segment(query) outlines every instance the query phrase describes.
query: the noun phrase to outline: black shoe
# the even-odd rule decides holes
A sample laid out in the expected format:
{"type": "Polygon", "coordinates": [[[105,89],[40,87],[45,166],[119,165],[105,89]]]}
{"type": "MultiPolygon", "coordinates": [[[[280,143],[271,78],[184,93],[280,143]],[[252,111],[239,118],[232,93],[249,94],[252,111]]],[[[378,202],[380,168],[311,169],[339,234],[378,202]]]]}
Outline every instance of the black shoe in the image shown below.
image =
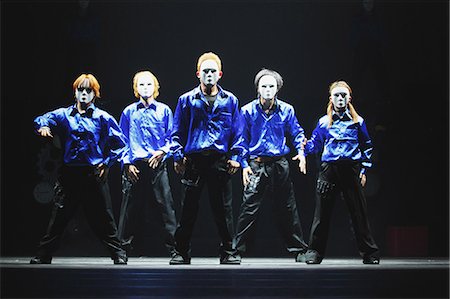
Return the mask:
{"type": "Polygon", "coordinates": [[[319,264],[321,263],[323,258],[317,251],[313,250],[308,250],[306,254],[305,255],[305,260],[306,264],[319,264]]]}
{"type": "Polygon", "coordinates": [[[113,260],[115,265],[127,265],[128,258],[127,257],[123,257],[121,256],[119,257],[115,257],[113,260]]]}
{"type": "Polygon", "coordinates": [[[191,261],[190,257],[184,257],[180,254],[175,254],[171,259],[169,263],[171,265],[177,265],[190,264],[191,262],[191,261]]]}
{"type": "Polygon", "coordinates": [[[239,265],[241,262],[241,257],[239,253],[235,253],[233,254],[226,254],[222,256],[221,256],[220,260],[220,264],[232,264],[239,265]]]}
{"type": "Polygon", "coordinates": [[[30,264],[51,264],[52,258],[53,257],[45,257],[35,256],[37,257],[33,257],[30,261],[30,264]]]}
{"type": "Polygon", "coordinates": [[[380,263],[380,259],[379,257],[371,256],[367,256],[369,257],[364,257],[363,259],[363,263],[366,264],[378,264],[380,263]]]}

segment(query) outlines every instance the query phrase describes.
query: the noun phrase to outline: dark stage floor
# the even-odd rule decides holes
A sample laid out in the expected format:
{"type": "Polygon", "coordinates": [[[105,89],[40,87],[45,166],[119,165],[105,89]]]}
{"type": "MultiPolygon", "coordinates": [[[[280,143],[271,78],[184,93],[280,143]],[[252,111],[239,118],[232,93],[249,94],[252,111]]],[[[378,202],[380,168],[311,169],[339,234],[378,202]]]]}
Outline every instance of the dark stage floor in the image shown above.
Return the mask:
{"type": "Polygon", "coordinates": [[[379,265],[364,265],[358,258],[342,259],[326,259],[319,265],[308,265],[285,258],[244,258],[241,265],[220,265],[217,258],[192,258],[192,265],[170,266],[167,258],[130,258],[127,266],[115,266],[109,258],[55,257],[51,265],[29,265],[29,257],[1,257],[1,298],[167,298],[449,298],[449,258],[416,258],[404,259],[384,258],[379,265]]]}

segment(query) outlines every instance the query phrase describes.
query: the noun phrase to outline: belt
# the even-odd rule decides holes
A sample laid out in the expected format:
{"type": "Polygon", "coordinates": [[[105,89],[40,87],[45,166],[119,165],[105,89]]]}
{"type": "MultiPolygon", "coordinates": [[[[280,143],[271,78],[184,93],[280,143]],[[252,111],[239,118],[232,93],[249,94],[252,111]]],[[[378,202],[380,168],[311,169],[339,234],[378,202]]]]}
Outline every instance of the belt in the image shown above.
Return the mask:
{"type": "Polygon", "coordinates": [[[273,157],[265,156],[260,156],[253,159],[252,160],[259,163],[265,163],[274,162],[282,159],[285,156],[271,156],[273,157]]]}

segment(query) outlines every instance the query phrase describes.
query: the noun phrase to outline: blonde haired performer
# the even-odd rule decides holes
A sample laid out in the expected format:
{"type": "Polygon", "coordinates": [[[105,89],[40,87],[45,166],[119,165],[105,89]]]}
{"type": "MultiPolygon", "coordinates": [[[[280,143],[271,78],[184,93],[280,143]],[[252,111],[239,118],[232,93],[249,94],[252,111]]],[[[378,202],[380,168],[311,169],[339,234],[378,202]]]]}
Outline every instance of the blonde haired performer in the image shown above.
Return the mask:
{"type": "Polygon", "coordinates": [[[320,264],[325,255],[331,216],[337,193],[341,192],[348,208],[352,222],[359,251],[364,264],[380,264],[379,250],[372,236],[367,218],[366,201],[363,190],[366,180],[365,169],[371,167],[372,143],[368,133],[364,119],[357,114],[351,102],[352,98],[352,91],[349,85],[344,81],[336,81],[329,86],[329,101],[327,114],[320,118],[311,138],[305,145],[305,154],[321,153],[321,165],[316,190],[316,206],[310,235],[309,248],[306,257],[306,264],[320,264]]]}
{"type": "Polygon", "coordinates": [[[122,112],[119,124],[127,140],[127,149],[122,157],[123,174],[122,179],[123,195],[119,223],[119,237],[128,254],[132,249],[132,243],[137,230],[138,216],[142,217],[144,202],[148,199],[154,199],[157,205],[160,218],[163,228],[163,237],[166,248],[172,257],[175,253],[175,246],[174,235],[176,227],[176,220],[166,163],[167,159],[170,155],[170,140],[173,118],[171,109],[165,104],[156,100],[159,93],[159,83],[155,75],[149,71],[140,71],[133,77],[133,85],[134,95],[138,100],[126,107],[122,112]]]}
{"type": "Polygon", "coordinates": [[[121,247],[117,234],[117,228],[114,219],[108,181],[108,170],[120,157],[125,147],[125,139],[115,119],[110,114],[94,106],[95,99],[100,97],[100,86],[96,78],[90,74],[82,74],[73,82],[73,87],[76,103],[66,108],[60,108],[37,117],[34,121],[36,133],[42,137],[53,138],[54,134],[58,135],[61,141],[64,161],[59,175],[58,182],[59,187],[50,221],[46,233],[40,242],[37,256],[31,259],[30,264],[51,264],[53,253],[58,249],[61,237],[68,223],[78,207],[82,205],[88,221],[92,229],[109,251],[114,264],[127,264],[126,253],[121,247]]]}

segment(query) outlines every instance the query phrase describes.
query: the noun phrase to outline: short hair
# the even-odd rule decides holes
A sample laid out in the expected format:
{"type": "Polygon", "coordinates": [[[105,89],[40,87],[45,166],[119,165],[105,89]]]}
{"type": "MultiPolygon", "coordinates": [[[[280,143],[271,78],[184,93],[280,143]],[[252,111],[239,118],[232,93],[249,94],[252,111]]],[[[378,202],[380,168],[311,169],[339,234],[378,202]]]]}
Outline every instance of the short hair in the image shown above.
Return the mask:
{"type": "Polygon", "coordinates": [[[98,98],[100,98],[100,86],[96,78],[91,74],[81,74],[74,82],[73,84],[73,88],[74,92],[75,92],[77,88],[81,86],[86,79],[89,81],[89,87],[93,89],[95,93],[95,97],[98,98]]]}
{"type": "Polygon", "coordinates": [[[283,79],[281,75],[277,72],[276,71],[264,68],[263,67],[256,75],[254,81],[255,87],[257,91],[260,79],[264,76],[268,75],[274,77],[277,83],[277,92],[280,90],[283,85],[283,79]]]}
{"type": "Polygon", "coordinates": [[[217,64],[220,72],[222,69],[222,64],[220,59],[217,54],[216,54],[212,52],[208,52],[203,54],[198,58],[197,67],[197,71],[200,71],[201,64],[205,61],[208,60],[214,60],[217,64]]]}
{"type": "Polygon", "coordinates": [[[133,80],[133,86],[134,94],[136,98],[140,98],[137,88],[137,82],[140,76],[144,75],[145,74],[149,74],[153,79],[154,83],[154,87],[153,98],[155,99],[158,97],[159,93],[159,89],[160,87],[159,82],[154,74],[147,70],[145,71],[140,71],[135,74],[133,80]]]}

